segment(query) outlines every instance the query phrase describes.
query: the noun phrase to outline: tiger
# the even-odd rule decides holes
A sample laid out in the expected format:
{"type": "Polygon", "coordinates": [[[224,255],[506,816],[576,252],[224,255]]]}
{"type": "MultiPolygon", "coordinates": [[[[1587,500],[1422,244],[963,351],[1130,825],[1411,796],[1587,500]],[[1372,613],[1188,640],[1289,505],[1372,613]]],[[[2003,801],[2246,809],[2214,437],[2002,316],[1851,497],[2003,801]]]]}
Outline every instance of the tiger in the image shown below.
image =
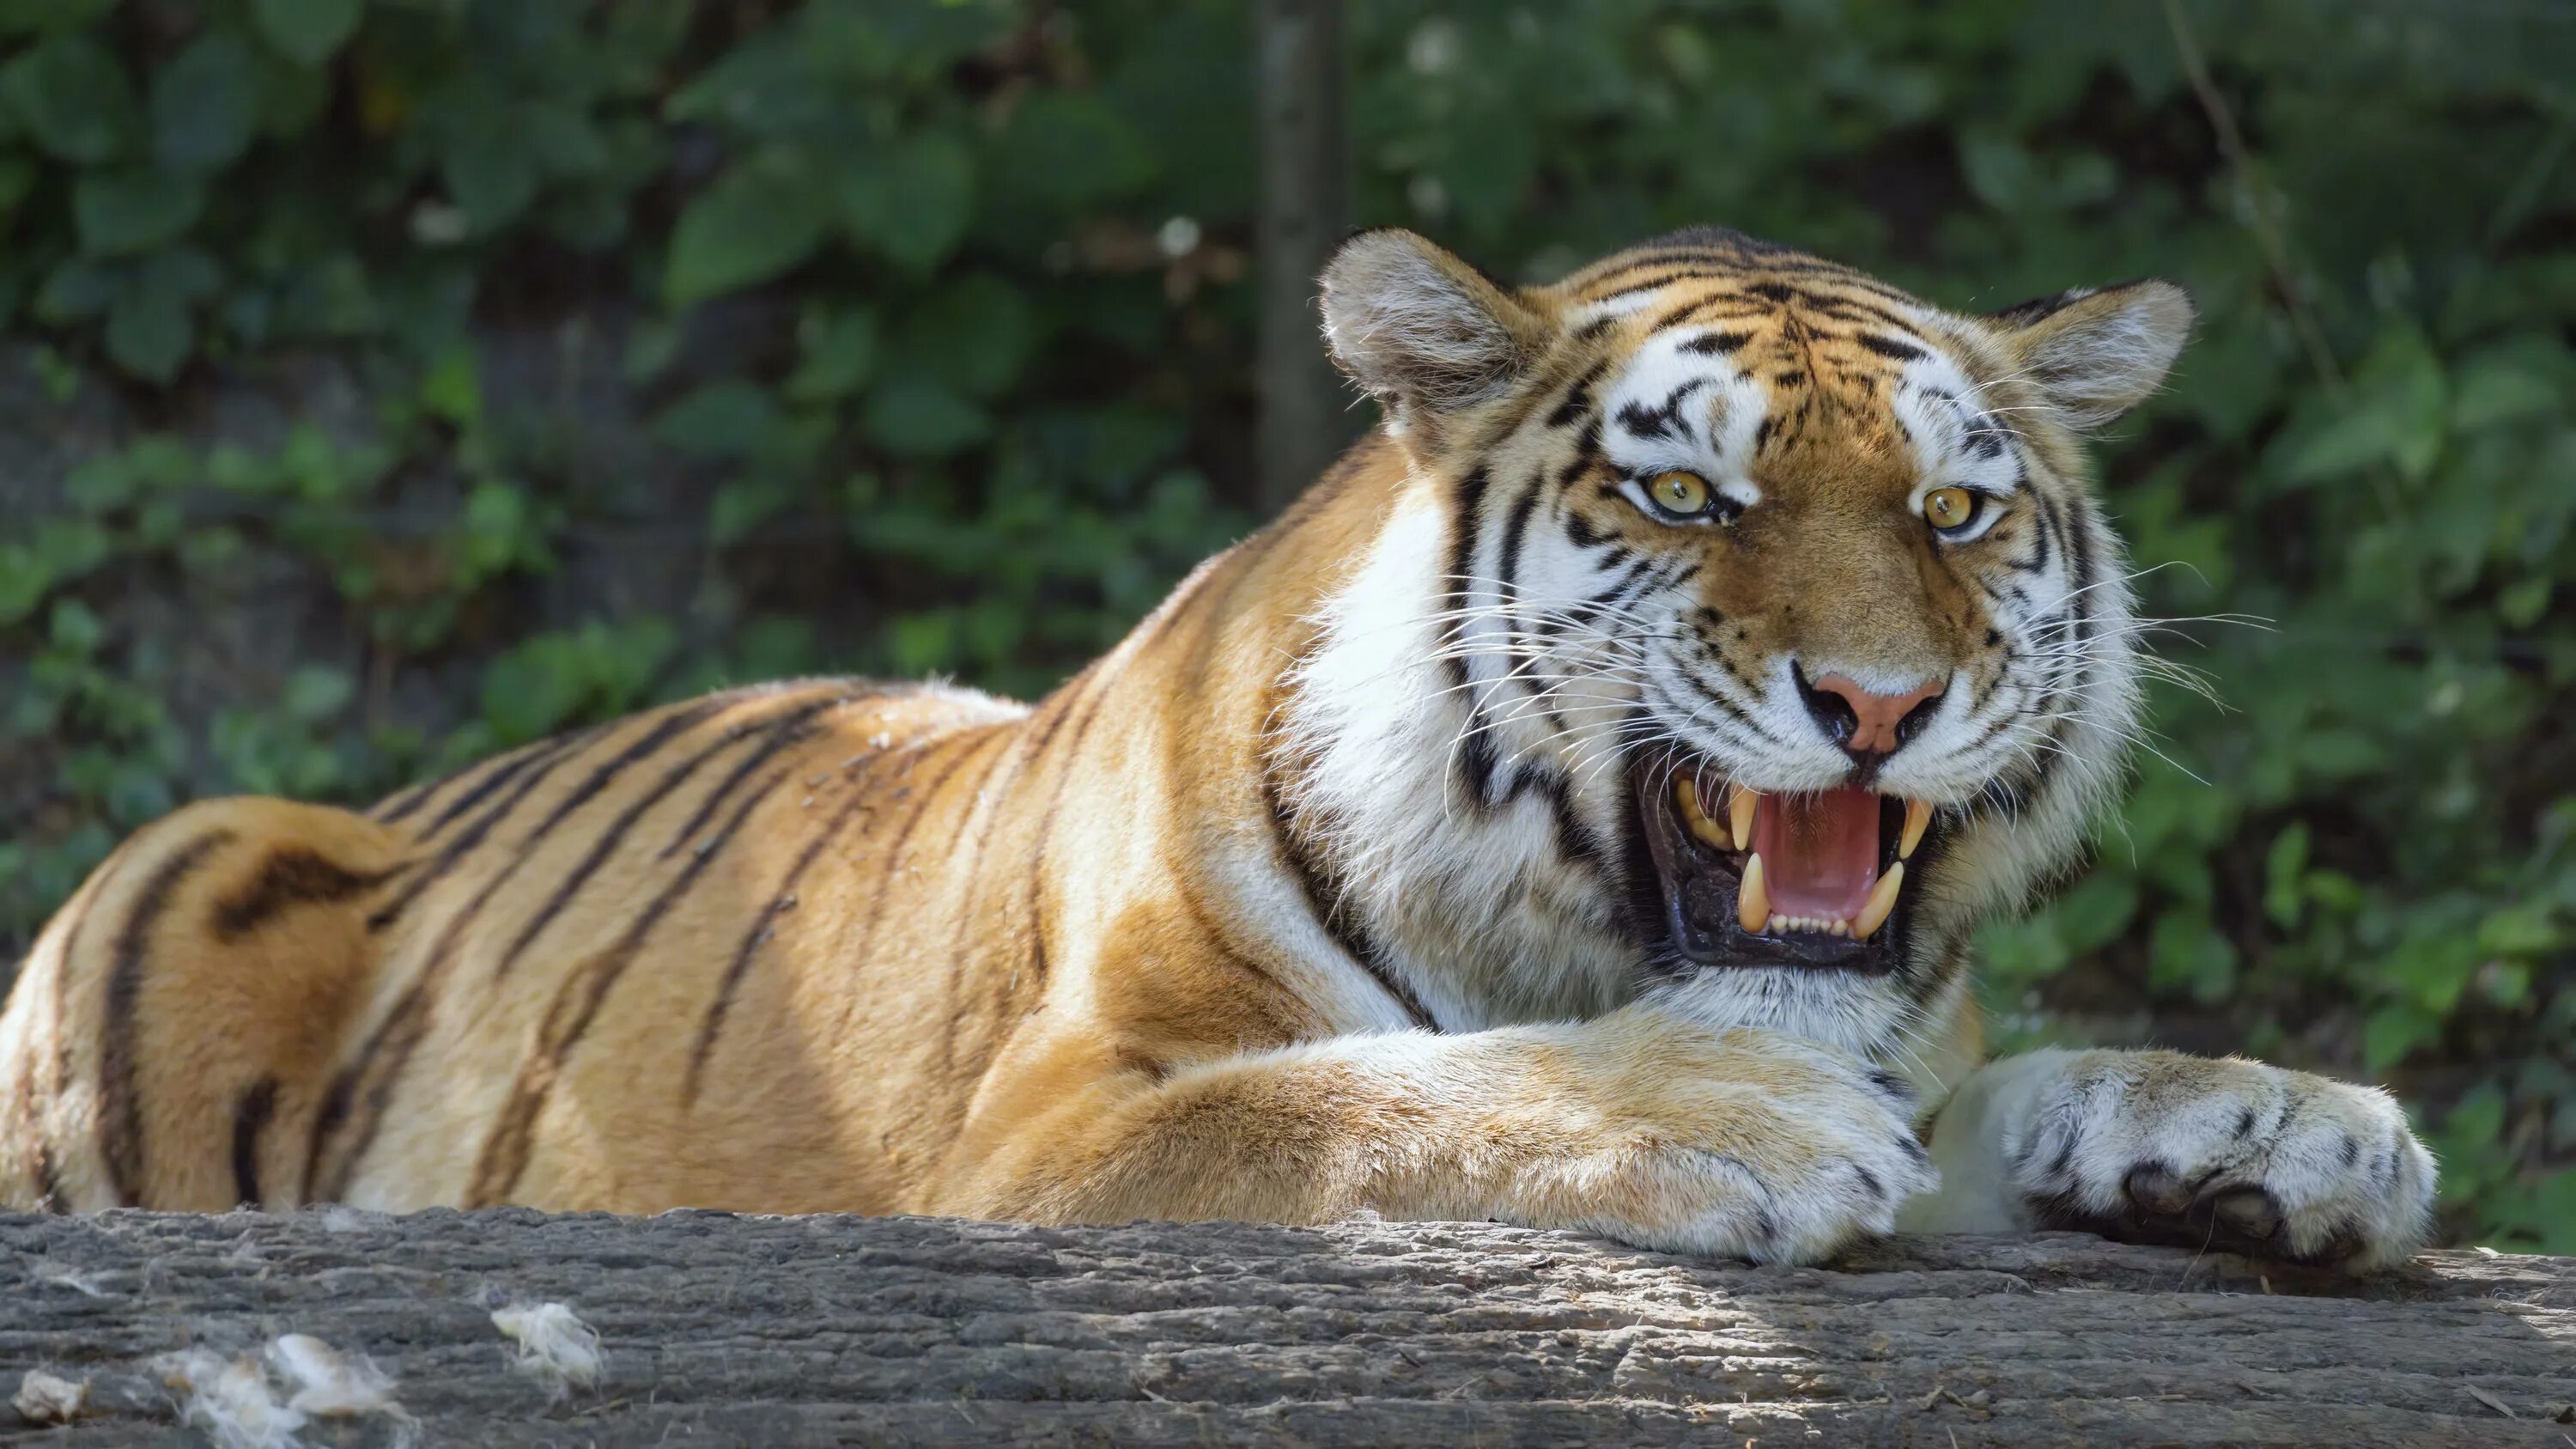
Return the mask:
{"type": "Polygon", "coordinates": [[[2435,1162],[2386,1091],[2251,1061],[2146,1049],[2044,1050],[1989,1060],[1971,966],[1973,933],[2068,878],[2121,785],[2144,706],[2131,574],[2087,467],[2087,437],[2157,392],[2195,320],[2183,289],[2148,278],[1979,313],[1945,310],[1850,266],[1717,227],[1666,234],[1544,284],[1507,285],[1409,230],[1349,237],[1319,279],[1324,342],[1381,420],[1276,520],[1195,569],[1116,646],[1033,705],[950,684],[814,679],[737,689],[531,744],[358,811],[258,797],[192,803],[125,840],[41,930],[0,1017],[0,1200],[36,1210],[531,1206],[546,1210],[924,1213],[1031,1222],[1497,1220],[1683,1254],[1809,1264],[1891,1231],[2082,1231],[2369,1271],[2401,1262],[2429,1238],[2435,1162]]]}

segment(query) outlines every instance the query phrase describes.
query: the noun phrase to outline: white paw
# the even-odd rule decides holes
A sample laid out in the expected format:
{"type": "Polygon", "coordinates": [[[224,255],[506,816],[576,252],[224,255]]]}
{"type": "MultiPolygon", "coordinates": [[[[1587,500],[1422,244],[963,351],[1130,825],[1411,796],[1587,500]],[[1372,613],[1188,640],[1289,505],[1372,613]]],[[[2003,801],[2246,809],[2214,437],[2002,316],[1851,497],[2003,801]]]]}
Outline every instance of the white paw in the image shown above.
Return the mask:
{"type": "Polygon", "coordinates": [[[1605,1075],[1619,1084],[1601,1125],[1578,1152],[1556,1160],[1529,1182],[1526,1203],[1552,1225],[1592,1231],[1643,1247],[1772,1263],[1817,1262],[1859,1237],[1889,1234],[1900,1202],[1935,1188],[1939,1179],[1914,1129],[1915,1100],[1910,1086],[1839,1052],[1766,1032],[1685,1027],[1664,1035],[1605,1075]]]}
{"type": "Polygon", "coordinates": [[[2122,1239],[2208,1247],[2260,1256],[2379,1269],[2403,1260],[2426,1241],[2435,1187],[2435,1164],[2387,1092],[2239,1059],[2208,1059],[2161,1051],[2099,1051],[2067,1055],[2062,1069],[2040,1087],[2032,1111],[2006,1126],[2002,1157],[2027,1210],[2042,1226],[2075,1227],[2122,1239]]]}

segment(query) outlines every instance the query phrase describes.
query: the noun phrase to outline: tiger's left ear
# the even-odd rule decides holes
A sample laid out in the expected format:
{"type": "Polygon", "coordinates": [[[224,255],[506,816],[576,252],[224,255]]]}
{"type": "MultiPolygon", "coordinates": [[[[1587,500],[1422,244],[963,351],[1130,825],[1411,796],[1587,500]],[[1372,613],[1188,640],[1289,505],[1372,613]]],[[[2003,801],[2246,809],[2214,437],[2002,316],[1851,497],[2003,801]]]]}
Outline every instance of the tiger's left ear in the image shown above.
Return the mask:
{"type": "Polygon", "coordinates": [[[2015,372],[2038,386],[2074,427],[2090,429],[2113,421],[2156,392],[2188,336],[2197,312],[2187,292],[2172,283],[2150,278],[2101,289],[2079,289],[1989,314],[1987,320],[2012,358],[2015,372]]]}
{"type": "Polygon", "coordinates": [[[1436,426],[1444,415],[1502,396],[1545,344],[1551,324],[1519,296],[1421,236],[1401,229],[1385,228],[1359,232],[1344,242],[1321,277],[1322,312],[1328,346],[1338,366],[1381,400],[1406,427],[1436,426]]]}

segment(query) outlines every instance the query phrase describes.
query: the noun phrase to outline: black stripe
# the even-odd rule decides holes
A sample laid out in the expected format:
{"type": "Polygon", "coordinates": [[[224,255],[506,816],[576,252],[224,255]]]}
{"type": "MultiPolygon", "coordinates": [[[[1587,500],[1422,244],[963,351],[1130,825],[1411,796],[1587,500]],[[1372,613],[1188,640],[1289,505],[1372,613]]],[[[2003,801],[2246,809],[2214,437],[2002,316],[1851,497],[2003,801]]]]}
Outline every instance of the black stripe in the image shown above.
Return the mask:
{"type": "Polygon", "coordinates": [[[447,787],[471,776],[509,763],[530,750],[541,748],[551,741],[540,741],[517,752],[476,760],[425,783],[414,785],[379,803],[368,815],[379,824],[396,824],[422,809],[447,787]]]}
{"type": "Polygon", "coordinates": [[[640,820],[718,754],[765,730],[775,737],[802,729],[815,715],[860,697],[833,695],[821,700],[812,700],[733,727],[666,772],[649,791],[633,799],[593,841],[587,853],[524,926],[495,964],[492,978],[496,984],[508,975],[517,960],[618,850],[626,836],[640,820]]]}
{"type": "Polygon", "coordinates": [[[1849,288],[1907,306],[1922,306],[1921,300],[1856,268],[1753,239],[1750,247],[1687,247],[1653,248],[1601,263],[1600,270],[1570,278],[1588,302],[1598,300],[1593,290],[1626,275],[1658,268],[1690,268],[1681,274],[1723,281],[1739,280],[1749,273],[1820,278],[1823,285],[1849,288]]]}
{"type": "Polygon", "coordinates": [[[1658,408],[1649,410],[1636,403],[1627,404],[1619,410],[1617,417],[1623,429],[1640,438],[1662,438],[1674,432],[1687,432],[1681,417],[1681,405],[1691,395],[1711,385],[1713,379],[1701,376],[1682,383],[1673,389],[1658,408]]]}
{"type": "Polygon", "coordinates": [[[1607,590],[1589,596],[1589,601],[1598,608],[1609,609],[1624,606],[1627,596],[1646,576],[1664,561],[1653,555],[1639,555],[1619,576],[1607,590]]]}
{"type": "Polygon", "coordinates": [[[391,1085],[426,1030],[430,996],[423,982],[415,981],[405,991],[353,1060],[335,1075],[317,1111],[308,1146],[301,1197],[305,1203],[336,1200],[343,1196],[357,1163],[371,1145],[390,1096],[391,1085]],[[322,1176],[322,1161],[327,1149],[356,1106],[359,1081],[381,1056],[389,1054],[395,1059],[390,1072],[370,1083],[366,1098],[368,1114],[357,1141],[327,1179],[322,1176]]]}
{"type": "MultiPolygon", "coordinates": [[[[938,1063],[943,1074],[953,1064],[955,1037],[962,1013],[956,1007],[955,994],[968,969],[971,944],[970,928],[976,921],[975,902],[983,871],[983,859],[993,834],[989,818],[979,830],[973,810],[957,826],[972,841],[966,868],[957,879],[959,905],[951,934],[949,969],[941,982],[946,1007],[940,1014],[942,1027],[938,1063]]],[[[991,797],[997,811],[1010,797],[1030,756],[1026,750],[1014,756],[1009,735],[1001,735],[1002,748],[987,762],[972,789],[963,793],[977,802],[991,797]],[[998,794],[988,795],[994,776],[1007,758],[1015,761],[1011,779],[998,794]]],[[[969,756],[982,753],[988,746],[979,743],[969,756]]]]}
{"type": "Polygon", "coordinates": [[[1762,320],[1772,315],[1771,309],[1750,303],[1740,293],[1728,292],[1713,296],[1703,297],[1676,307],[1655,320],[1649,327],[1649,335],[1705,321],[1729,322],[1762,320]]]}
{"type": "Polygon", "coordinates": [[[1278,762],[1265,760],[1261,782],[1274,842],[1312,917],[1341,950],[1403,1010],[1415,1026],[1426,1031],[1438,1031],[1438,1023],[1421,1001],[1379,956],[1375,941],[1348,909],[1338,875],[1314,853],[1299,830],[1279,779],[1278,762]]]}
{"type": "MultiPolygon", "coordinates": [[[[1032,966],[1035,984],[1043,987],[1048,969],[1043,875],[1044,840],[1033,854],[1023,893],[1023,910],[1032,950],[1032,966]]],[[[1064,723],[1073,715],[1077,680],[1049,698],[1041,709],[1049,715],[1031,746],[1029,758],[1039,759],[1064,723]]],[[[1064,782],[1059,776],[1044,817],[1047,830],[1051,830],[1054,810],[1061,797],[1064,782]]],[[[1068,758],[1090,723],[1087,715],[1067,751],[1068,758]]],[[[875,927],[875,913],[872,909],[869,927],[871,941],[875,927]]],[[[882,907],[882,887],[875,904],[882,907]]]]}
{"type": "Polygon", "coordinates": [[[144,883],[113,946],[110,969],[104,987],[100,1097],[101,1146],[117,1204],[134,1207],[140,1200],[145,1145],[142,1106],[134,1077],[138,1069],[135,1020],[151,937],[180,885],[218,849],[236,839],[231,829],[216,829],[204,833],[166,857],[144,883]]]}
{"type": "Polygon", "coordinates": [[[1518,597],[1517,580],[1529,522],[1545,486],[1545,478],[1534,473],[1506,510],[1498,561],[1498,575],[1505,589],[1506,618],[1513,623],[1507,632],[1516,637],[1518,612],[1522,602],[1518,597]]]}
{"type": "Polygon", "coordinates": [[[1471,580],[1481,527],[1480,508],[1491,477],[1481,464],[1461,477],[1453,503],[1447,573],[1444,585],[1443,651],[1451,684],[1460,687],[1468,682],[1469,672],[1463,648],[1464,622],[1457,613],[1468,606],[1475,586],[1471,580]]]}
{"type": "Polygon", "coordinates": [[[448,782],[444,778],[413,785],[382,801],[369,812],[369,818],[381,824],[396,824],[419,809],[440,786],[448,782]]]}
{"type": "Polygon", "coordinates": [[[742,702],[742,694],[730,693],[707,698],[671,711],[644,734],[599,765],[573,789],[567,792],[529,833],[524,843],[531,846],[594,797],[628,767],[657,754],[675,738],[709,717],[742,702]]]}
{"type": "Polygon", "coordinates": [[[1458,780],[1470,802],[1480,810],[1489,809],[1496,803],[1494,780],[1500,764],[1493,736],[1492,722],[1480,706],[1471,708],[1466,729],[1459,739],[1456,751],[1458,780]]]}
{"type": "Polygon", "coordinates": [[[815,716],[841,706],[866,700],[869,696],[861,693],[844,695],[825,702],[818,708],[799,713],[792,721],[773,728],[766,739],[708,792],[692,815],[657,854],[656,859],[668,859],[700,834],[724,799],[762,765],[790,747],[800,744],[820,732],[815,716]]]}
{"type": "Polygon", "coordinates": [[[1549,428],[1559,428],[1570,426],[1590,412],[1593,406],[1592,388],[1608,369],[1610,363],[1606,360],[1593,364],[1576,379],[1561,402],[1546,421],[1549,428]]]}
{"type": "Polygon", "coordinates": [[[600,962],[570,978],[589,985],[574,1015],[558,1039],[553,1032],[525,1064],[495,1128],[479,1156],[465,1205],[478,1207],[507,1199],[523,1173],[531,1152],[534,1127],[561,1069],[597,1018],[606,999],[667,913],[683,898],[747,819],[793,772],[791,765],[774,771],[742,796],[718,832],[691,854],[672,883],[654,897],[600,962]]]}
{"type": "Polygon", "coordinates": [[[353,870],[301,845],[282,848],[270,854],[257,877],[217,905],[211,916],[211,930],[218,944],[229,944],[260,928],[281,913],[301,906],[336,904],[375,888],[400,872],[401,866],[371,871],[353,870]]]}
{"type": "Polygon", "coordinates": [[[939,791],[974,752],[941,748],[958,745],[969,736],[963,731],[929,742],[921,753],[925,756],[936,749],[947,755],[945,761],[915,792],[908,773],[895,792],[896,799],[911,793],[912,807],[881,857],[868,915],[858,940],[872,947],[890,894],[890,882],[900,869],[910,839],[926,814],[938,803],[939,791]]]}
{"type": "Polygon", "coordinates": [[[2053,530],[2050,511],[2043,505],[2033,512],[2032,547],[2028,561],[2008,560],[2014,567],[2025,573],[2039,573],[2047,568],[2053,556],[2050,544],[2050,537],[2053,530]]]}
{"type": "MultiPolygon", "coordinates": [[[[44,1100],[57,1104],[70,1087],[70,1050],[68,1033],[70,977],[80,937],[96,906],[127,857],[122,848],[100,863],[66,909],[70,914],[53,971],[49,1039],[50,1082],[44,1100]]],[[[39,1210],[49,1212],[70,1211],[63,1193],[53,1145],[40,1120],[37,1053],[29,1051],[24,1079],[26,1139],[33,1144],[39,1210]]]]}
{"type": "Polygon", "coordinates": [[[1920,358],[1926,355],[1923,348],[1875,333],[1860,333],[1853,338],[1859,345],[1872,352],[1896,361],[1908,361],[1920,358]]]}
{"type": "Polygon", "coordinates": [[[263,1077],[243,1095],[236,1108],[232,1152],[236,1205],[259,1207],[263,1202],[258,1179],[258,1145],[260,1136],[274,1114],[279,1084],[274,1074],[263,1077]]]}
{"type": "Polygon", "coordinates": [[[850,798],[830,817],[822,831],[801,851],[741,941],[700,1026],[684,1078],[682,1104],[692,1106],[698,1094],[703,1070],[720,1034],[734,994],[761,947],[771,938],[778,918],[797,905],[797,886],[824,851],[855,819],[877,802],[864,777],[852,785],[850,798]]]}
{"type": "Polygon", "coordinates": [[[550,738],[500,758],[473,786],[442,810],[417,834],[416,839],[423,844],[430,843],[449,825],[516,778],[527,769],[559,751],[566,741],[550,738]]]}
{"type": "Polygon", "coordinates": [[[1559,770],[1526,772],[1515,783],[1515,795],[1534,790],[1540,794],[1550,813],[1557,851],[1575,865],[1599,874],[1608,859],[1608,846],[1597,839],[1575,811],[1569,781],[1559,770]]]}
{"type": "Polygon", "coordinates": [[[1739,350],[1751,340],[1752,333],[1739,330],[1719,330],[1704,333],[1678,345],[1677,351],[1707,356],[1730,355],[1739,350]]]}
{"type": "Polygon", "coordinates": [[[517,784],[443,847],[427,868],[414,873],[394,898],[367,918],[367,931],[378,934],[393,924],[434,885],[483,844],[494,827],[507,817],[566,760],[573,757],[573,746],[587,736],[571,737],[529,760],[534,767],[521,774],[514,770],[517,784]]]}

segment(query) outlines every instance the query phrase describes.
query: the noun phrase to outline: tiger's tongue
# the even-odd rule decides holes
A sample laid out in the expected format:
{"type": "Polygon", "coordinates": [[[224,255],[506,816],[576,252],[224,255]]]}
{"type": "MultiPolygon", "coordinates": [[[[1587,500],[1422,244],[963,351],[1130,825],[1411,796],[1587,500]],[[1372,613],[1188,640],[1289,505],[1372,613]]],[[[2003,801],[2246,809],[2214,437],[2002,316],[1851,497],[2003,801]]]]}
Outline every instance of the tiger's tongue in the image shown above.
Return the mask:
{"type": "Polygon", "coordinates": [[[1759,800],[1751,846],[1759,855],[1773,915],[1847,921],[1861,913],[1879,873],[1881,797],[1866,790],[1842,789],[1807,795],[1765,795],[1759,800]]]}

